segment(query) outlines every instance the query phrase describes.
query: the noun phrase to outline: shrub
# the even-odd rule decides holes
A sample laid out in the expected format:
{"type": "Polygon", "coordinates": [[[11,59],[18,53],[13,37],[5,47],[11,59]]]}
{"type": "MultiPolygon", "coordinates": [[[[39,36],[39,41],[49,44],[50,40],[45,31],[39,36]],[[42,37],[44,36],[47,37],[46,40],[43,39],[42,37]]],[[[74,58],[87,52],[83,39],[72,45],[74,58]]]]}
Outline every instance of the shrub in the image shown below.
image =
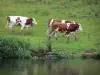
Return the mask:
{"type": "Polygon", "coordinates": [[[0,37],[0,57],[5,58],[30,58],[31,57],[30,44],[21,39],[14,37],[0,37]]]}

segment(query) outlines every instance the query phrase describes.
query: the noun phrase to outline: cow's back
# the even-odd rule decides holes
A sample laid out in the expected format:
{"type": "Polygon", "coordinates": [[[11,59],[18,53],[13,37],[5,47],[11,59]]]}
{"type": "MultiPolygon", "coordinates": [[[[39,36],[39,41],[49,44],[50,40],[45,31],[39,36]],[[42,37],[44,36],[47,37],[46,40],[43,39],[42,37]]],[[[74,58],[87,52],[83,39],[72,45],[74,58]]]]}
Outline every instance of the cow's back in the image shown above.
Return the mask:
{"type": "Polygon", "coordinates": [[[21,16],[7,16],[10,18],[10,22],[16,22],[17,17],[18,18],[23,21],[27,21],[25,20],[29,18],[21,16]]]}

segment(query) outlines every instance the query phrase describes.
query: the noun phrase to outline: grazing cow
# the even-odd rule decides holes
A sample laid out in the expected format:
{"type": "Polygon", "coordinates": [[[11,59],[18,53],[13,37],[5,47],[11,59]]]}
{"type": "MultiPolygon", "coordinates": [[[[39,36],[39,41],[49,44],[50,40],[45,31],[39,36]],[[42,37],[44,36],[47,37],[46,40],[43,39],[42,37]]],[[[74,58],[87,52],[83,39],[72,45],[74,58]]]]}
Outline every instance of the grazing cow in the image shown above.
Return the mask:
{"type": "MultiPolygon", "coordinates": [[[[22,16],[8,16],[7,18],[7,22],[8,24],[6,25],[9,25],[9,29],[12,30],[12,28],[14,25],[18,25],[16,26],[20,25],[21,26],[20,33],[22,31],[24,27],[28,28],[30,26],[36,25],[37,23],[35,19],[36,18],[30,18],[22,16]]],[[[6,27],[7,29],[7,26],[6,27]]]]}
{"type": "Polygon", "coordinates": [[[81,25],[80,24],[73,21],[60,20],[56,20],[50,19],[49,22],[48,27],[48,31],[47,31],[49,36],[49,40],[52,34],[53,35],[56,37],[57,40],[57,33],[58,31],[62,33],[64,33],[65,36],[66,34],[69,39],[69,35],[72,34],[73,34],[76,41],[76,34],[74,34],[78,31],[81,31],[82,29],[81,25]]]}

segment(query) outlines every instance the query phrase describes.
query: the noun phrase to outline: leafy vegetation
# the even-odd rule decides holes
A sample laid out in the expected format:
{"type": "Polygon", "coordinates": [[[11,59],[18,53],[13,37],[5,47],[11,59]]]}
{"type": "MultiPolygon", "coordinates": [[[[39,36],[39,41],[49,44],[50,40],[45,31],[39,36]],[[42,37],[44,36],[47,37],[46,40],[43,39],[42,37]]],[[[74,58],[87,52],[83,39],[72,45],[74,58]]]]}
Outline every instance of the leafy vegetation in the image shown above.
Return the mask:
{"type": "Polygon", "coordinates": [[[30,58],[31,57],[30,44],[26,42],[23,40],[17,39],[19,38],[11,37],[0,37],[0,57],[5,58],[30,58]]]}

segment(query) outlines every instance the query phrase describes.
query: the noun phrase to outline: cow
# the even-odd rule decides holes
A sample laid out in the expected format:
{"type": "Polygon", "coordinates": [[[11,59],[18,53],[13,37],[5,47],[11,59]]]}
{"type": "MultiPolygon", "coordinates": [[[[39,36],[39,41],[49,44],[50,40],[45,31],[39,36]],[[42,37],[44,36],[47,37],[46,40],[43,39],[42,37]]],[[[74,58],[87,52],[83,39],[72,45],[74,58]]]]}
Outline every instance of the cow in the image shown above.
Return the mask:
{"type": "Polygon", "coordinates": [[[74,34],[78,31],[82,31],[82,27],[81,24],[74,21],[60,20],[58,20],[50,19],[48,24],[48,28],[47,33],[50,40],[50,38],[53,34],[56,38],[57,40],[57,32],[65,33],[64,34],[65,36],[66,34],[69,40],[70,33],[71,34],[75,35],[74,36],[75,41],[76,39],[76,34],[74,34]]]}
{"type": "MultiPolygon", "coordinates": [[[[70,23],[72,21],[62,20],[49,19],[48,26],[47,35],[48,37],[49,32],[52,31],[52,25],[56,24],[59,23],[57,24],[62,23],[70,23]]],[[[56,38],[56,33],[55,36],[56,38]]],[[[74,22],[74,21],[73,20],[73,22],[74,22]]]]}
{"type": "Polygon", "coordinates": [[[13,30],[13,27],[14,25],[21,26],[20,33],[22,31],[24,27],[28,28],[30,26],[37,25],[37,23],[35,19],[36,18],[30,18],[22,16],[8,16],[7,18],[7,22],[6,29],[8,24],[9,26],[9,30],[13,30]]]}

